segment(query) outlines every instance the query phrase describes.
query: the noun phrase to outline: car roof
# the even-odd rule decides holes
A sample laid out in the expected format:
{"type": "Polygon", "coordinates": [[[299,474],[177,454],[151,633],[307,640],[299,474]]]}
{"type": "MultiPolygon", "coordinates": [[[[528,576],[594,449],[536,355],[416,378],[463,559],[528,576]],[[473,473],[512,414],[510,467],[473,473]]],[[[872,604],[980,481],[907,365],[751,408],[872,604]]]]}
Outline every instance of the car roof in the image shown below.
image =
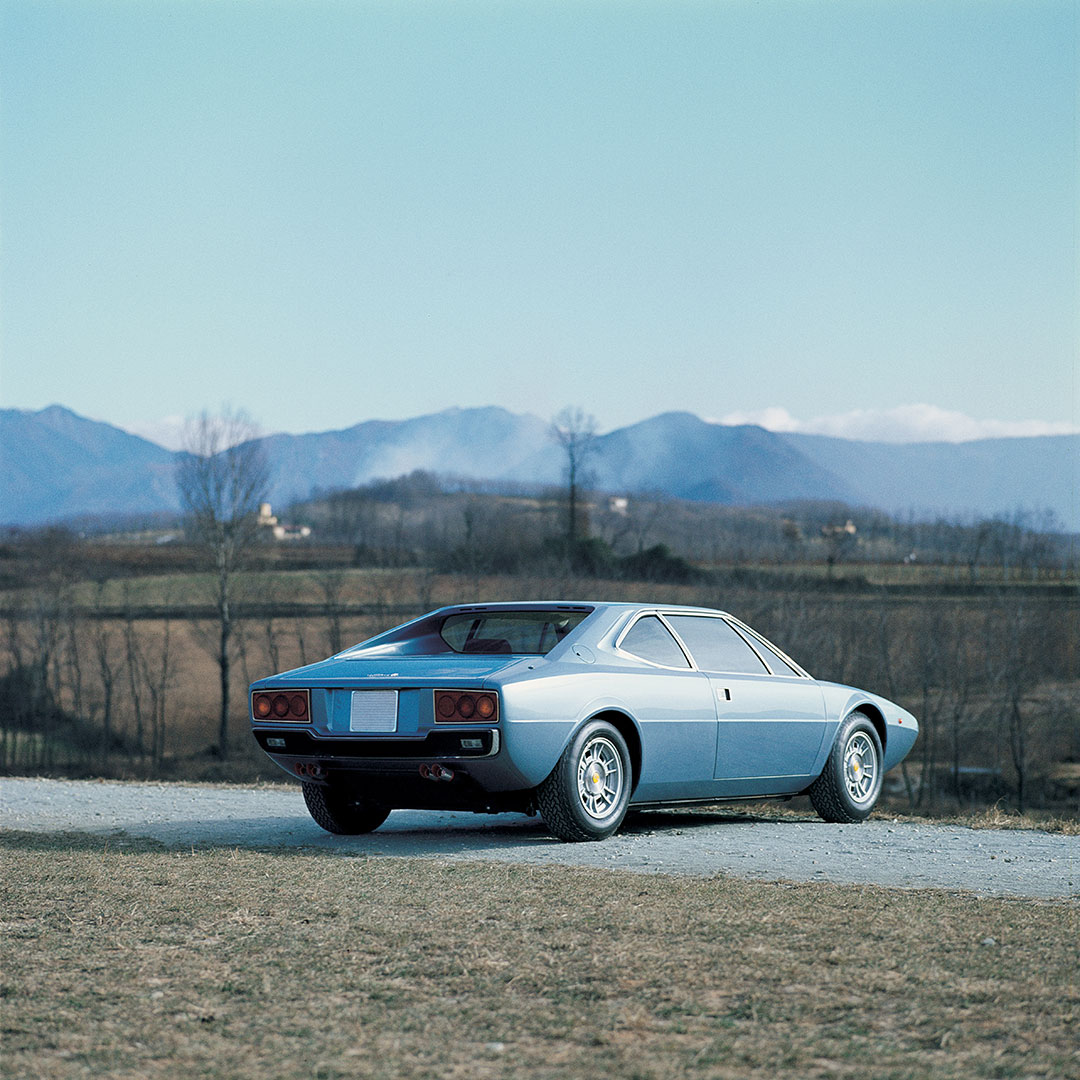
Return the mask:
{"type": "Polygon", "coordinates": [[[435,610],[430,614],[437,614],[476,611],[525,610],[570,610],[651,611],[680,612],[715,615],[729,613],[715,608],[655,602],[603,601],[578,601],[558,600],[542,601],[530,600],[518,602],[505,601],[448,605],[435,610]]]}

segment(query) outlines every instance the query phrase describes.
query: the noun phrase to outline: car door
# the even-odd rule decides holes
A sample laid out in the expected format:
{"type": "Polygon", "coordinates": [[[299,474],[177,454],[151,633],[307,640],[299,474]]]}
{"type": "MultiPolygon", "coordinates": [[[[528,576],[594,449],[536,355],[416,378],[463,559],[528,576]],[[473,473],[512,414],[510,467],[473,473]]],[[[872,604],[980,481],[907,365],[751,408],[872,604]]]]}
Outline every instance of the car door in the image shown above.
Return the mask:
{"type": "Polygon", "coordinates": [[[726,619],[718,616],[672,614],[665,617],[695,660],[695,665],[709,676],[717,712],[717,738],[713,777],[722,782],[722,794],[735,795],[777,794],[800,790],[811,778],[811,770],[825,734],[824,695],[813,680],[804,677],[767,649],[752,647],[747,637],[726,619]]]}
{"type": "Polygon", "coordinates": [[[712,775],[716,746],[716,724],[712,688],[707,675],[692,668],[689,659],[657,614],[650,612],[636,619],[620,637],[617,650],[638,662],[637,670],[622,670],[618,682],[628,701],[633,701],[633,712],[642,732],[641,776],[633,799],[635,803],[712,797],[716,786],[712,775]]]}

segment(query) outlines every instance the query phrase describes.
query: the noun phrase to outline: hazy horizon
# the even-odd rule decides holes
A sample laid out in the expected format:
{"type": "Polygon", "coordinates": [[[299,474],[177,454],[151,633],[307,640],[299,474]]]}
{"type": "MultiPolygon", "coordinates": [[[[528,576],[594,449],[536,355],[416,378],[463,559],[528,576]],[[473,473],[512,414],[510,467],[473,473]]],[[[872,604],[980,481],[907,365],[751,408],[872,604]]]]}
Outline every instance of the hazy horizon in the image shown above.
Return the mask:
{"type": "MultiPolygon", "coordinates": [[[[899,444],[941,442],[959,443],[1001,438],[1020,438],[1080,434],[1080,428],[1065,424],[1050,424],[1040,421],[979,421],[959,413],[951,413],[929,405],[913,405],[890,410],[861,409],[850,413],[799,420],[782,408],[767,409],[760,415],[734,413],[722,418],[702,416],[691,409],[665,410],[692,414],[707,423],[728,426],[754,425],[779,434],[812,434],[848,440],[899,444]]],[[[85,416],[85,419],[106,423],[170,450],[183,450],[185,429],[192,417],[175,417],[147,425],[122,426],[106,418],[85,416]]],[[[424,413],[405,417],[365,416],[341,427],[295,430],[264,428],[255,416],[249,419],[262,436],[318,434],[345,429],[370,421],[395,423],[416,419],[424,413]]],[[[449,408],[465,409],[506,408],[493,402],[449,408]]],[[[21,410],[28,412],[44,411],[51,407],[59,407],[83,415],[61,402],[53,402],[39,410],[21,410]]],[[[517,415],[530,415],[546,421],[551,419],[528,411],[506,410],[517,415]]],[[[626,427],[652,419],[657,413],[621,426],[626,427]]],[[[597,434],[605,434],[614,429],[596,427],[597,434]]]]}

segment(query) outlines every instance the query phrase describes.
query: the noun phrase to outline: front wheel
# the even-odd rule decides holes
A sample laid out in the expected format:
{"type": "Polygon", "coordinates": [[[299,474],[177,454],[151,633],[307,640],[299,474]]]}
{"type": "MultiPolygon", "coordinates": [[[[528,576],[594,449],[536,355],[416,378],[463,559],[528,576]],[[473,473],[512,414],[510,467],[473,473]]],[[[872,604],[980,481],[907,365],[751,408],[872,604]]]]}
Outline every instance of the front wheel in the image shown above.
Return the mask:
{"type": "Polygon", "coordinates": [[[326,831],[340,835],[357,835],[373,831],[386,820],[390,812],[388,808],[359,797],[348,790],[304,781],[302,788],[305,801],[312,818],[326,831]]]}
{"type": "Polygon", "coordinates": [[[879,734],[866,714],[855,712],[842,724],[822,773],[810,788],[809,793],[813,806],[823,820],[836,823],[858,823],[868,817],[881,792],[883,755],[879,734]]]}
{"type": "Polygon", "coordinates": [[[537,800],[544,823],[553,835],[570,842],[601,840],[615,833],[624,819],[629,801],[631,785],[630,757],[624,739],[614,727],[603,721],[592,721],[581,729],[564,752],[552,773],[537,787],[537,800]]]}

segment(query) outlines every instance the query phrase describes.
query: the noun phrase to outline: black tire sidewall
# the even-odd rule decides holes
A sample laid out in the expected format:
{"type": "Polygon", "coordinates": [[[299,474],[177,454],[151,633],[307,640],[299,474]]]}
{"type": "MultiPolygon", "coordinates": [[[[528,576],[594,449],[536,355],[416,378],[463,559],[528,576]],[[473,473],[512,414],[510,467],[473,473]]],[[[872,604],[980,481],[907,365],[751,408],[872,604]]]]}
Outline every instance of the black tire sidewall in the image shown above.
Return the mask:
{"type": "Polygon", "coordinates": [[[346,789],[304,781],[302,788],[306,804],[313,819],[326,831],[339,835],[360,835],[371,831],[381,825],[389,814],[389,808],[368,801],[346,789]]]}
{"type": "Polygon", "coordinates": [[[848,814],[855,819],[862,820],[870,815],[880,796],[883,780],[883,750],[878,733],[872,722],[863,712],[852,713],[838,733],[827,767],[831,772],[836,794],[848,814]],[[844,773],[844,753],[849,741],[856,732],[864,732],[870,739],[877,757],[875,783],[872,799],[856,803],[849,794],[844,773]]]}
{"type": "Polygon", "coordinates": [[[603,840],[618,831],[627,812],[632,784],[630,756],[625,740],[616,728],[603,720],[593,720],[582,726],[565,749],[552,773],[537,789],[537,798],[540,810],[548,829],[557,837],[572,842],[603,840]],[[622,787],[614,811],[602,820],[598,820],[587,813],[581,803],[578,792],[578,765],[589,742],[596,737],[603,737],[613,745],[620,758],[622,770],[622,787]]]}
{"type": "Polygon", "coordinates": [[[584,726],[575,737],[560,764],[561,778],[575,822],[584,830],[599,839],[612,835],[622,823],[629,800],[631,782],[629,753],[625,741],[616,728],[604,721],[592,721],[584,726]],[[622,770],[622,785],[616,809],[602,820],[598,820],[587,813],[581,804],[578,792],[578,770],[581,757],[589,744],[595,737],[602,737],[615,746],[620,758],[622,770]]]}

